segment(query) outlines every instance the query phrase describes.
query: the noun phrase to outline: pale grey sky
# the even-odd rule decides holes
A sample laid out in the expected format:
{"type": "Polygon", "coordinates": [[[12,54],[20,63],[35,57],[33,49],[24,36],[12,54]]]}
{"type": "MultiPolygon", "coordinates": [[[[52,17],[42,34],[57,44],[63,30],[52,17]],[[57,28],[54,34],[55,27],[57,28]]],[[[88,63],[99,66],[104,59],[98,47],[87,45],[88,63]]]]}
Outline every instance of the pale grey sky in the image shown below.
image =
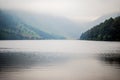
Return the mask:
{"type": "Polygon", "coordinates": [[[63,16],[64,16],[72,20],[80,22],[78,21],[89,21],[94,20],[101,16],[112,13],[120,12],[120,0],[0,0],[0,8],[6,9],[21,10],[29,11],[39,13],[45,13],[54,15],[63,16]]]}

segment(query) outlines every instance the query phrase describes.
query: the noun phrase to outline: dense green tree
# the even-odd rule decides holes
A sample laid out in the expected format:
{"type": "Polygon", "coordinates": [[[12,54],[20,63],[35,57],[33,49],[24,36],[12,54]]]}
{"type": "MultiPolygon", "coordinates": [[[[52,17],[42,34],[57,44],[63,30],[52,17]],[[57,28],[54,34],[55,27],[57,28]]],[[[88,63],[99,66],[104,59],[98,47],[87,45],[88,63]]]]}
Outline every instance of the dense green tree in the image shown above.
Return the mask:
{"type": "Polygon", "coordinates": [[[120,16],[117,17],[113,19],[114,18],[110,18],[110,19],[103,21],[105,22],[101,23],[100,24],[95,26],[89,30],[83,33],[80,37],[81,40],[96,40],[111,41],[120,41],[120,16]]]}

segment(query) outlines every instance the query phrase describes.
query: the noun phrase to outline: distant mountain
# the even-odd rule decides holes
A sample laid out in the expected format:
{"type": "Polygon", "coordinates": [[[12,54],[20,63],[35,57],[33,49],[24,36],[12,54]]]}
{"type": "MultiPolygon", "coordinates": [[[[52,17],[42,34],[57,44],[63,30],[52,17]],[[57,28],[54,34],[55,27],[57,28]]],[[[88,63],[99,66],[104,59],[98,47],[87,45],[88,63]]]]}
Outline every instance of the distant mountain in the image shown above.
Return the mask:
{"type": "Polygon", "coordinates": [[[28,24],[23,21],[17,16],[8,12],[0,10],[0,40],[19,40],[30,39],[34,40],[32,39],[63,39],[64,37],[53,35],[45,32],[39,29],[32,26],[33,25],[28,24]]]}
{"type": "Polygon", "coordinates": [[[76,23],[66,18],[61,16],[57,16],[48,14],[46,14],[38,13],[40,14],[27,12],[24,11],[9,11],[9,13],[11,12],[11,14],[16,16],[20,18],[21,20],[27,24],[28,24],[34,27],[50,34],[54,35],[58,35],[64,37],[68,39],[77,39],[79,38],[79,34],[81,34],[82,29],[79,24],[76,23]]]}
{"type": "Polygon", "coordinates": [[[82,33],[83,32],[91,28],[92,26],[97,24],[101,22],[107,18],[111,17],[110,16],[114,17],[120,14],[116,13],[112,14],[103,16],[96,20],[92,22],[89,22],[84,24],[81,22],[77,23],[70,20],[64,17],[52,15],[48,14],[36,13],[21,11],[5,10],[1,10],[0,13],[0,31],[1,39],[79,39],[79,37],[82,33]],[[14,34],[14,37],[10,37],[13,36],[14,34]],[[3,28],[4,25],[4,30],[3,28]]]}
{"type": "Polygon", "coordinates": [[[81,25],[83,28],[82,27],[82,32],[84,32],[96,25],[98,25],[98,24],[103,22],[107,19],[112,18],[110,17],[114,18],[118,16],[120,16],[120,12],[115,12],[117,13],[112,13],[101,16],[98,18],[92,21],[81,24],[81,25]]]}
{"type": "Polygon", "coordinates": [[[95,26],[82,34],[80,38],[82,40],[96,40],[111,41],[120,41],[120,16],[119,16],[115,18],[111,18],[107,20],[106,19],[103,23],[99,23],[101,24],[95,26]]]}

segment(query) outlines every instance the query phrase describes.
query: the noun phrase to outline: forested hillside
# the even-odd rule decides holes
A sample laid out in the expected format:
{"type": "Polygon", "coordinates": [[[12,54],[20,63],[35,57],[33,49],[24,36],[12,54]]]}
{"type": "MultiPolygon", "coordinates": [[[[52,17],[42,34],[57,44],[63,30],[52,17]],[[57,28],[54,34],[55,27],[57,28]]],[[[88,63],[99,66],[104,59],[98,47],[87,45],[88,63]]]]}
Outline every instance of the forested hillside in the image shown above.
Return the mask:
{"type": "Polygon", "coordinates": [[[110,41],[120,41],[120,16],[117,17],[113,19],[114,18],[110,18],[110,19],[103,21],[105,22],[101,23],[100,24],[95,26],[89,30],[83,33],[80,38],[82,40],[95,40],[110,41]]]}
{"type": "Polygon", "coordinates": [[[45,32],[33,27],[33,26],[30,25],[25,23],[16,16],[14,16],[6,12],[2,11],[0,11],[0,40],[17,40],[32,39],[57,39],[61,38],[54,35],[49,34],[45,32]]]}

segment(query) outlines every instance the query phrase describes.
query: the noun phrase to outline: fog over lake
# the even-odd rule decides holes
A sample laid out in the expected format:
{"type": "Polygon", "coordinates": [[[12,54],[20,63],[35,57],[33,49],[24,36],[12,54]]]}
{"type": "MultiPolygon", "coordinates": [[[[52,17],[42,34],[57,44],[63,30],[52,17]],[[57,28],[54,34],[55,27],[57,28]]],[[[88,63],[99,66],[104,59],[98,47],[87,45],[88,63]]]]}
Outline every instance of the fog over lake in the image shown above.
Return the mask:
{"type": "Polygon", "coordinates": [[[0,0],[0,80],[120,80],[120,0],[0,0]]]}
{"type": "Polygon", "coordinates": [[[21,40],[15,40],[11,41],[7,40],[8,41],[0,41],[0,80],[120,80],[120,75],[119,77],[120,71],[120,42],[110,42],[100,41],[96,41],[68,40],[25,40],[19,41],[21,40]]]}

